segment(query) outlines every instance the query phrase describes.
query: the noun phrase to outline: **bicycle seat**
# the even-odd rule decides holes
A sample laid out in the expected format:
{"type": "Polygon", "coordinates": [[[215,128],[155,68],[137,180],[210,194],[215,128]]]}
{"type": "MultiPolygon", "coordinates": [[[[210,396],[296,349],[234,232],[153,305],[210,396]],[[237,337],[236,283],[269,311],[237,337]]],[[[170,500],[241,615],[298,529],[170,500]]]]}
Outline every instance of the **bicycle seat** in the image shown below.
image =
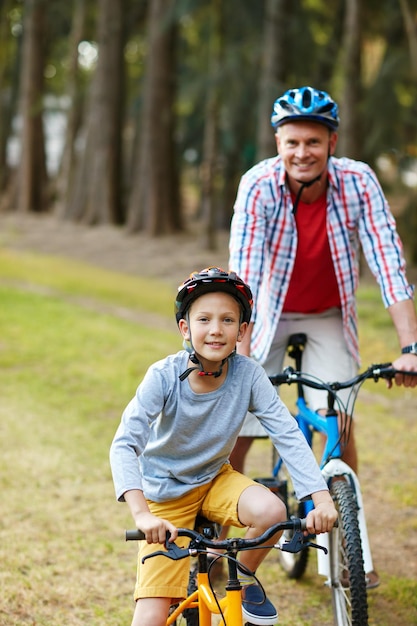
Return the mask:
{"type": "Polygon", "coordinates": [[[298,349],[297,348],[302,350],[307,342],[307,335],[304,333],[297,333],[290,335],[290,336],[287,344],[288,350],[294,349],[298,349]]]}
{"type": "Polygon", "coordinates": [[[195,520],[194,529],[209,539],[216,539],[219,537],[220,531],[221,526],[202,515],[198,514],[195,520]]]}

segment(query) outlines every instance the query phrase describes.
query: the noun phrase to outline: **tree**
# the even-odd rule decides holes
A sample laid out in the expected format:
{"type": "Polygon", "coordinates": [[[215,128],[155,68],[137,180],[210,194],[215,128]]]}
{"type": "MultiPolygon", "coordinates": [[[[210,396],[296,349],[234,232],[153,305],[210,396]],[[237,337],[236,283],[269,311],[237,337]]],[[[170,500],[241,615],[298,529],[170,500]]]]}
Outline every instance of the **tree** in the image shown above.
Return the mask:
{"type": "Polygon", "coordinates": [[[203,153],[201,169],[202,203],[202,214],[204,222],[203,229],[205,247],[210,250],[216,250],[216,211],[217,207],[216,186],[216,178],[219,160],[219,119],[220,99],[219,76],[223,52],[223,21],[221,0],[214,0],[210,6],[210,28],[208,52],[208,65],[207,80],[208,86],[206,102],[206,110],[204,130],[203,153]]]}
{"type": "Polygon", "coordinates": [[[257,159],[267,158],[275,153],[276,149],[273,133],[270,122],[273,102],[286,90],[285,82],[287,77],[286,53],[287,49],[286,25],[291,11],[291,5],[289,0],[266,0],[266,6],[264,22],[264,30],[262,60],[260,75],[258,106],[257,159]]]}
{"type": "Polygon", "coordinates": [[[179,187],[174,138],[175,124],[175,45],[176,41],[175,0],[151,0],[149,4],[148,25],[148,48],[146,60],[146,74],[143,89],[143,107],[138,130],[139,134],[132,185],[128,206],[127,227],[129,232],[135,232],[144,228],[152,237],[182,229],[182,220],[179,196],[179,187]]]}
{"type": "Polygon", "coordinates": [[[25,212],[29,211],[40,212],[45,211],[47,207],[47,180],[43,123],[42,117],[43,107],[43,69],[45,54],[45,16],[46,0],[25,0],[24,9],[22,54],[19,94],[19,114],[21,119],[20,148],[20,158],[19,165],[13,185],[16,209],[25,212]]]}
{"type": "Polygon", "coordinates": [[[417,79],[417,24],[410,6],[408,0],[399,0],[401,10],[404,22],[404,27],[407,37],[409,47],[411,71],[414,79],[417,79]]]}
{"type": "Polygon", "coordinates": [[[360,0],[346,0],[346,10],[342,50],[343,52],[344,82],[341,101],[341,126],[338,144],[338,153],[353,158],[360,158],[362,154],[361,138],[362,138],[360,119],[361,87],[361,33],[360,0]]]}
{"type": "Polygon", "coordinates": [[[124,221],[120,183],[121,179],[122,151],[121,138],[124,66],[123,61],[124,31],[124,13],[122,0],[99,0],[98,39],[98,60],[91,86],[85,123],[85,146],[78,162],[73,191],[69,199],[68,215],[89,224],[109,223],[120,224],[124,221]]]}
{"type": "Polygon", "coordinates": [[[12,131],[13,116],[16,109],[16,103],[18,95],[18,83],[20,60],[20,50],[21,36],[14,36],[11,32],[11,25],[8,16],[13,4],[13,0],[6,0],[1,3],[0,8],[0,40],[2,44],[0,52],[0,92],[2,95],[0,102],[0,192],[5,191],[7,188],[9,173],[9,165],[7,161],[7,144],[12,131]]]}
{"type": "Polygon", "coordinates": [[[80,82],[80,70],[78,61],[80,41],[84,38],[86,17],[86,0],[75,0],[71,33],[69,39],[67,91],[70,106],[67,117],[66,133],[60,167],[55,187],[55,194],[56,212],[59,217],[70,217],[68,200],[71,196],[70,190],[72,186],[76,164],[75,146],[77,136],[82,120],[82,112],[84,100],[80,82]]]}

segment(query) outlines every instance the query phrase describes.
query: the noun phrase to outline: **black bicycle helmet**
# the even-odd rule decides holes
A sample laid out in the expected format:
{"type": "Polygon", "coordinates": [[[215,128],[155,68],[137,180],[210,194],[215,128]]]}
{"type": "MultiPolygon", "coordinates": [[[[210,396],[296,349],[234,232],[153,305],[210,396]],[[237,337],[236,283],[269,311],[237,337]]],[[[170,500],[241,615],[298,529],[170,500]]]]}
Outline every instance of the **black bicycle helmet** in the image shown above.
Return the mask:
{"type": "Polygon", "coordinates": [[[179,286],[175,304],[176,319],[178,324],[180,319],[184,318],[192,302],[198,297],[206,293],[220,291],[225,292],[231,295],[238,301],[241,306],[242,312],[242,322],[250,322],[253,302],[251,289],[233,271],[229,272],[217,267],[209,267],[197,272],[193,272],[188,279],[179,286]]]}
{"type": "Polygon", "coordinates": [[[320,91],[308,86],[305,86],[298,89],[291,89],[287,91],[274,102],[271,123],[274,129],[288,122],[295,121],[313,121],[323,124],[334,131],[339,127],[338,105],[333,100],[328,93],[324,91],[320,91]]]}

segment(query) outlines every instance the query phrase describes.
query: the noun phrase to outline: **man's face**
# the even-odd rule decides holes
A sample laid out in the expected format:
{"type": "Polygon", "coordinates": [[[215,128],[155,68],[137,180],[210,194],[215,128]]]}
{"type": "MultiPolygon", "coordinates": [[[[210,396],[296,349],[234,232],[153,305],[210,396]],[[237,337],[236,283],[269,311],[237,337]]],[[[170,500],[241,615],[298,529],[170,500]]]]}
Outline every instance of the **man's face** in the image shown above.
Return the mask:
{"type": "Polygon", "coordinates": [[[322,124],[308,121],[298,121],[296,122],[289,122],[279,127],[276,136],[278,152],[282,159],[289,178],[301,182],[307,182],[315,178],[326,170],[328,156],[334,153],[337,140],[337,133],[329,131],[327,127],[322,124]]]}

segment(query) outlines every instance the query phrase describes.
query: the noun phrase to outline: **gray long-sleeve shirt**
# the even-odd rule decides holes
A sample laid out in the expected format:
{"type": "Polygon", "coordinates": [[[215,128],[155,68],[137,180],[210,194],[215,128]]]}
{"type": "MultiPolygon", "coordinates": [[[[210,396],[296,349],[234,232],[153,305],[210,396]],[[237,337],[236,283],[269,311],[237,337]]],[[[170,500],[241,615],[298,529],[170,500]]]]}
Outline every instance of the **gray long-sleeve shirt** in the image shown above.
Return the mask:
{"type": "Polygon", "coordinates": [[[200,394],[193,392],[187,379],[181,383],[179,376],[187,367],[189,354],[185,351],[181,351],[152,365],[147,372],[134,397],[123,412],[122,419],[111,446],[110,459],[116,495],[119,500],[124,500],[123,494],[130,489],[142,489],[146,498],[158,502],[178,498],[192,489],[213,479],[230,455],[248,410],[260,420],[290,472],[297,495],[301,499],[327,487],[312,453],[295,420],[277,395],[263,368],[252,359],[239,355],[229,359],[227,377],[222,386],[212,392],[200,394]]]}

